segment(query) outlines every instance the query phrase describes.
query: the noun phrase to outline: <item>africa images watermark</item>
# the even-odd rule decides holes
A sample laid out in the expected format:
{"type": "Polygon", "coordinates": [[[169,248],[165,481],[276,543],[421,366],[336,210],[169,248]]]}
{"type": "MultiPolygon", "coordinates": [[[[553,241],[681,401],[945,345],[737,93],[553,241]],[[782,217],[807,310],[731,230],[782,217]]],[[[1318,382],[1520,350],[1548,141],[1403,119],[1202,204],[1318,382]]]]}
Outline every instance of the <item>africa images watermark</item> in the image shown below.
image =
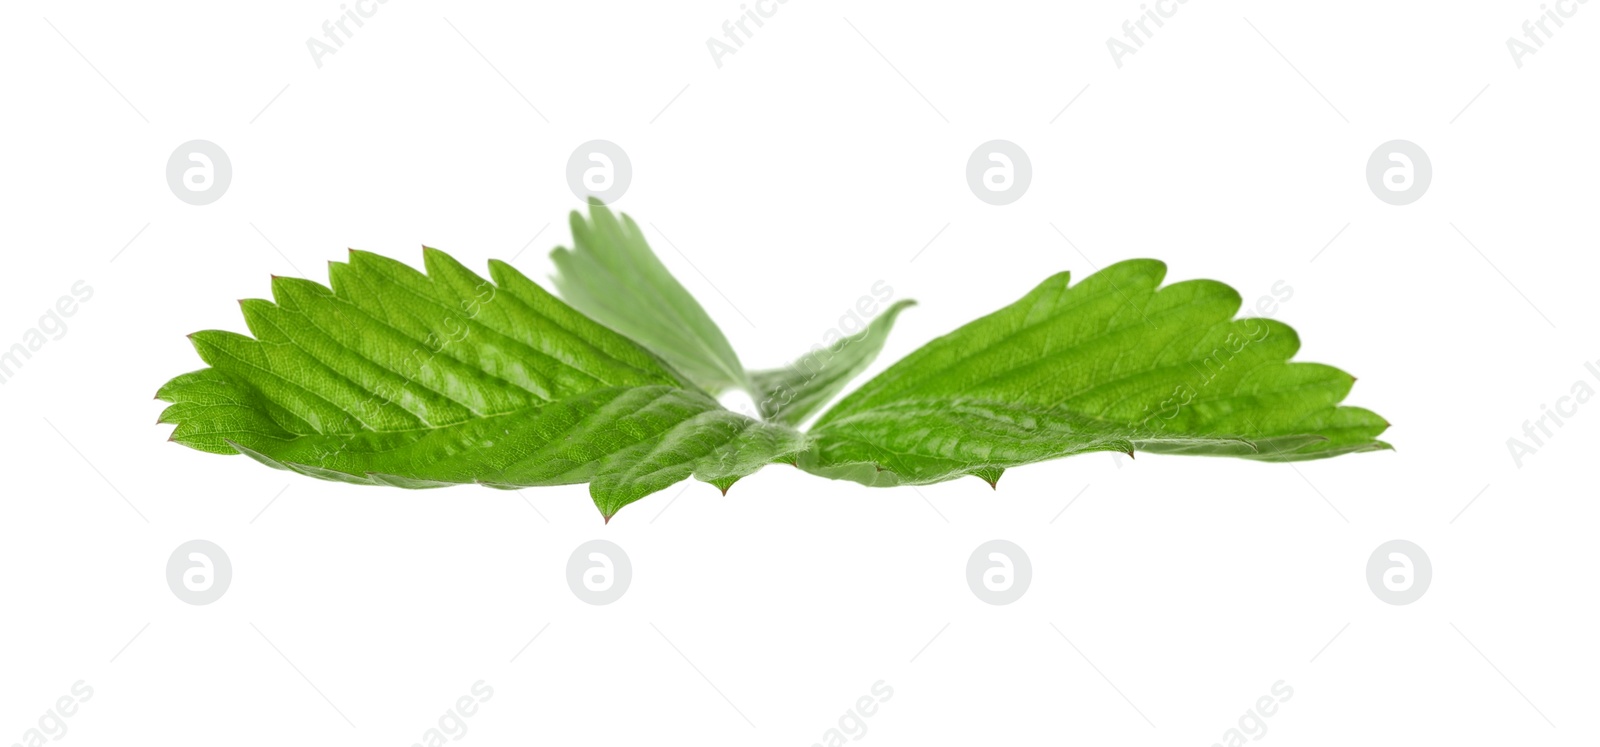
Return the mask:
{"type": "Polygon", "coordinates": [[[1134,54],[1154,37],[1155,31],[1165,25],[1165,19],[1170,19],[1176,14],[1180,6],[1189,0],[1155,0],[1155,3],[1142,3],[1139,7],[1142,12],[1134,19],[1125,20],[1121,28],[1126,42],[1113,36],[1107,38],[1106,45],[1115,65],[1119,69],[1123,67],[1123,58],[1134,54]]]}
{"type": "Polygon", "coordinates": [[[32,747],[45,744],[47,736],[51,742],[62,739],[68,733],[68,719],[77,713],[81,704],[91,699],[94,694],[94,689],[81,679],[71,685],[69,694],[62,695],[38,718],[36,725],[25,730],[17,744],[32,747]]]}
{"type": "MultiPolygon", "coordinates": [[[[1197,375],[1192,384],[1186,383],[1175,386],[1171,395],[1156,405],[1159,409],[1148,416],[1144,422],[1150,422],[1150,418],[1160,418],[1153,423],[1159,428],[1166,428],[1166,422],[1174,418],[1197,399],[1202,392],[1249,346],[1267,339],[1271,327],[1262,321],[1271,317],[1277,310],[1279,303],[1288,301],[1293,297],[1294,289],[1281,279],[1272,286],[1272,295],[1258,298],[1255,308],[1260,316],[1248,316],[1239,318],[1240,330],[1232,331],[1197,364],[1190,363],[1191,370],[1197,375]]],[[[1150,413],[1150,406],[1146,406],[1145,411],[1150,413]]]]}
{"type": "Polygon", "coordinates": [[[1280,704],[1285,703],[1293,697],[1295,691],[1285,681],[1280,679],[1271,685],[1270,694],[1261,695],[1256,701],[1237,721],[1237,726],[1229,728],[1212,747],[1239,747],[1246,744],[1246,737],[1253,741],[1262,739],[1268,732],[1268,719],[1279,712],[1280,704]]]}
{"type": "MultiPolygon", "coordinates": [[[[1566,421],[1577,414],[1579,406],[1586,404],[1595,396],[1596,390],[1587,380],[1579,378],[1571,385],[1567,394],[1556,399],[1553,406],[1541,403],[1541,413],[1537,418],[1524,421],[1523,432],[1527,442],[1514,436],[1508,438],[1505,444],[1516,467],[1520,469],[1524,464],[1525,458],[1536,454],[1566,421]]],[[[1600,381],[1600,361],[1584,362],[1585,371],[1596,381],[1600,381]]]]}
{"type": "Polygon", "coordinates": [[[871,295],[862,295],[838,320],[837,326],[824,333],[820,341],[792,365],[796,370],[803,371],[804,381],[785,382],[765,392],[759,404],[761,410],[775,414],[792,403],[813,380],[820,376],[834,373],[830,367],[835,357],[849,345],[864,342],[871,321],[894,297],[894,288],[881,278],[871,286],[871,295]]]}
{"type": "Polygon", "coordinates": [[[1521,26],[1525,41],[1514,36],[1506,38],[1506,46],[1517,68],[1523,68],[1523,57],[1534,54],[1555,36],[1551,24],[1557,29],[1565,26],[1565,19],[1571,18],[1577,13],[1579,6],[1588,2],[1588,0],[1555,0],[1550,3],[1542,3],[1539,7],[1543,12],[1534,19],[1525,20],[1521,26]]]}
{"type": "Polygon", "coordinates": [[[69,331],[66,318],[75,315],[82,304],[92,299],[95,290],[84,281],[79,281],[70,286],[71,295],[63,295],[41,315],[34,326],[24,331],[20,341],[0,352],[0,384],[4,384],[13,379],[28,361],[51,341],[60,341],[69,331]]]}
{"type": "Polygon", "coordinates": [[[351,3],[341,3],[339,7],[342,12],[333,19],[325,20],[322,25],[322,35],[327,41],[320,39],[315,36],[308,37],[305,44],[318,70],[323,66],[323,58],[337,53],[354,35],[354,30],[350,28],[351,23],[358,29],[365,25],[365,20],[374,17],[382,4],[386,4],[390,0],[355,0],[351,3]]]}
{"type": "Polygon", "coordinates": [[[812,747],[835,747],[845,744],[848,737],[851,741],[861,740],[868,732],[868,719],[878,713],[881,705],[892,698],[895,690],[881,679],[873,683],[868,694],[861,695],[838,719],[836,726],[832,726],[823,732],[822,737],[812,747]]]}
{"type": "Polygon", "coordinates": [[[468,734],[468,720],[479,712],[481,704],[485,703],[493,697],[495,691],[482,678],[472,684],[469,694],[462,695],[438,718],[436,725],[427,729],[413,747],[434,747],[445,744],[447,736],[451,741],[459,741],[468,734]]]}
{"type": "Polygon", "coordinates": [[[788,0],[755,0],[755,3],[741,3],[739,7],[742,12],[734,17],[738,20],[724,19],[722,26],[722,35],[729,41],[725,42],[715,36],[706,38],[706,46],[717,69],[723,68],[723,57],[735,54],[748,40],[753,39],[755,31],[748,26],[753,23],[757,30],[765,25],[765,19],[771,19],[788,0]]]}
{"type": "MultiPolygon", "coordinates": [[[[1197,366],[1193,366],[1194,371],[1201,374],[1198,380],[1201,389],[1205,388],[1228,363],[1248,345],[1265,339],[1269,331],[1260,319],[1271,319],[1278,311],[1281,305],[1294,298],[1295,290],[1286,280],[1281,279],[1271,284],[1270,293],[1259,296],[1251,307],[1256,315],[1241,317],[1238,321],[1253,321],[1261,331],[1258,338],[1253,331],[1241,338],[1235,333],[1228,335],[1226,357],[1222,348],[1215,348],[1202,362],[1205,366],[1204,372],[1197,366]]],[[[1188,384],[1181,384],[1174,387],[1171,395],[1157,405],[1164,412],[1152,412],[1148,404],[1143,410],[1149,414],[1144,422],[1149,422],[1150,418],[1160,417],[1156,427],[1165,428],[1166,421],[1176,417],[1184,408],[1193,403],[1201,392],[1188,384]],[[1171,414],[1162,414],[1169,409],[1171,414]]],[[[1114,450],[1111,454],[1114,465],[1120,470],[1123,459],[1131,456],[1114,450]]]]}

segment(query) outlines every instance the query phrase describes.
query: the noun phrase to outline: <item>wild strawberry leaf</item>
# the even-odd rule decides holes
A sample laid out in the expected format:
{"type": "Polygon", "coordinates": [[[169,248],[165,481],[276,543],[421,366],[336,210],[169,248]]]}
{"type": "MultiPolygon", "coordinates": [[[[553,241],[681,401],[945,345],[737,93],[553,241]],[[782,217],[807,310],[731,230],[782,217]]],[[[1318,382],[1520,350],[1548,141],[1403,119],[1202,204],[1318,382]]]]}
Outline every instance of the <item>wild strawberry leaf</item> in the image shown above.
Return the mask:
{"type": "Polygon", "coordinates": [[[585,482],[606,519],[624,505],[691,476],[722,487],[804,447],[798,431],[728,412],[644,348],[573,310],[503,262],[490,262],[492,283],[471,272],[441,251],[424,249],[426,274],[371,253],[352,252],[348,263],[330,264],[331,289],[307,280],[274,278],[274,301],[240,301],[253,337],[218,331],[197,332],[190,339],[209,368],[176,377],[156,395],[169,403],[159,422],[177,424],[171,439],[199,450],[223,454],[244,453],[269,465],[328,480],[417,488],[473,482],[503,488],[585,482]]]}
{"type": "Polygon", "coordinates": [[[813,446],[799,464],[813,473],[875,485],[925,484],[973,474],[993,483],[1006,468],[1082,452],[1110,451],[1229,456],[1268,461],[1292,461],[1391,448],[1376,438],[1389,424],[1369,410],[1339,405],[1356,379],[1329,365],[1288,361],[1300,348],[1297,333],[1279,321],[1235,317],[1241,299],[1233,289],[1212,280],[1190,280],[1161,287],[1166,265],[1154,260],[1132,260],[1113,265],[1071,286],[1068,273],[1056,274],[1015,303],[929,343],[870,380],[821,416],[810,430],[813,446]]]}
{"type": "Polygon", "coordinates": [[[774,461],[788,461],[819,475],[877,485],[924,484],[972,474],[993,484],[1010,467],[1088,451],[1135,451],[1288,461],[1391,448],[1377,438],[1389,424],[1371,411],[1341,405],[1355,378],[1327,365],[1290,361],[1300,345],[1294,330],[1276,321],[1235,317],[1241,299],[1230,287],[1202,279],[1161,286],[1167,268],[1153,259],[1121,262],[1072,285],[1066,272],[1052,277],[1017,302],[926,345],[868,382],[819,417],[808,435],[794,430],[871,364],[906,301],[891,306],[859,335],[816,350],[785,368],[747,374],[705,312],[654,258],[631,219],[617,220],[596,202],[591,224],[574,215],[575,250],[556,250],[564,292],[609,322],[639,335],[637,342],[570,307],[503,262],[491,262],[487,281],[438,250],[424,248],[425,273],[365,251],[330,266],[331,289],[307,280],[273,278],[273,301],[240,301],[252,336],[210,330],[190,337],[208,368],[175,377],[156,396],[170,403],[159,421],[176,425],[171,440],[206,452],[247,455],[270,466],[328,480],[410,488],[476,483],[498,488],[586,483],[606,520],[627,504],[691,476],[722,488],[774,461]],[[732,385],[755,393],[765,422],[721,408],[710,394],[732,385]]]}
{"type": "Polygon", "coordinates": [[[861,333],[840,339],[825,347],[819,346],[783,368],[750,372],[757,405],[763,417],[769,420],[797,426],[828,403],[873,362],[881,351],[898,314],[916,302],[903,299],[877,315],[861,333]]]}
{"type": "Polygon", "coordinates": [[[552,280],[564,300],[583,313],[660,355],[706,392],[716,394],[729,389],[750,389],[749,377],[719,326],[653,253],[636,223],[626,214],[619,219],[599,201],[591,197],[588,221],[576,210],[570,214],[573,248],[558,247],[550,254],[558,272],[552,280]]]}
{"type": "Polygon", "coordinates": [[[625,214],[618,217],[593,197],[588,220],[575,210],[570,216],[574,247],[557,247],[550,256],[557,269],[553,282],[563,299],[577,309],[655,352],[707,392],[717,394],[732,389],[744,390],[755,400],[764,419],[796,426],[824,406],[870,365],[882,348],[896,316],[911,302],[899,302],[882,313],[860,334],[811,351],[788,366],[777,369],[747,372],[717,324],[654,254],[635,221],[625,214]]]}

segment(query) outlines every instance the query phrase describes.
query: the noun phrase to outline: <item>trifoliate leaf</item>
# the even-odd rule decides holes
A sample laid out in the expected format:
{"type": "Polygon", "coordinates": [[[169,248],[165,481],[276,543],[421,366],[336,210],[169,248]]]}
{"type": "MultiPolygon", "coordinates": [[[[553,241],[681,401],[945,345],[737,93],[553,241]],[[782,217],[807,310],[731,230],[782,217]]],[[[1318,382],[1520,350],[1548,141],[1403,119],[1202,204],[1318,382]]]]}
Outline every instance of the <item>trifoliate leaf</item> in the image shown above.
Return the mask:
{"type": "Polygon", "coordinates": [[[593,500],[607,519],[624,505],[693,475],[722,487],[804,447],[798,431],[728,412],[642,347],[573,310],[505,263],[490,262],[492,284],[439,251],[424,249],[427,276],[399,262],[361,251],[330,267],[332,289],[305,280],[274,278],[274,302],[247,300],[240,303],[254,338],[227,332],[200,332],[190,337],[208,368],[174,378],[156,396],[170,403],[159,422],[177,424],[171,439],[204,452],[247,454],[264,463],[322,479],[413,488],[475,482],[505,488],[589,482],[593,500]]]}
{"type": "Polygon", "coordinates": [[[657,353],[703,390],[715,394],[731,389],[750,389],[748,376],[720,328],[652,252],[637,224],[626,214],[619,220],[600,201],[590,198],[590,220],[575,211],[570,214],[573,248],[558,247],[550,254],[557,270],[553,283],[563,298],[576,309],[657,353]]]}
{"type": "Polygon", "coordinates": [[[814,444],[799,464],[813,473],[875,485],[926,484],[971,474],[994,480],[1004,468],[1089,451],[1147,452],[1241,457],[1269,461],[1290,461],[1391,448],[1376,438],[1389,424],[1370,410],[1340,406],[1355,378],[1329,365],[1288,361],[1299,348],[1299,338],[1286,324],[1259,318],[1233,319],[1241,301],[1236,291],[1216,281],[1192,280],[1160,287],[1167,267],[1154,259],[1117,263],[1071,286],[1067,272],[1051,277],[1017,302],[934,341],[885,370],[822,415],[809,432],[814,444]]]}
{"type": "Polygon", "coordinates": [[[843,338],[826,347],[819,346],[784,368],[751,372],[750,376],[755,389],[755,399],[762,416],[769,420],[797,426],[809,416],[827,404],[854,378],[865,370],[879,354],[899,313],[916,302],[905,300],[894,304],[874,318],[865,330],[855,335],[843,338]]]}
{"type": "Polygon", "coordinates": [[[1196,280],[1161,287],[1165,266],[1151,259],[1119,263],[1072,286],[1066,273],[1052,277],[1016,303],[931,342],[870,381],[819,417],[809,437],[794,430],[872,363],[897,316],[910,302],[896,303],[857,336],[816,351],[785,368],[746,374],[709,317],[654,257],[631,219],[618,220],[596,202],[591,223],[574,215],[575,250],[556,250],[563,288],[570,297],[641,339],[630,339],[562,302],[504,263],[491,262],[487,281],[436,250],[424,249],[426,273],[363,251],[330,266],[331,288],[303,280],[274,278],[273,299],[240,302],[252,336],[208,330],[190,337],[208,368],[173,378],[156,396],[170,403],[159,421],[176,425],[171,439],[204,452],[236,454],[321,479],[409,488],[475,483],[502,488],[589,482],[591,496],[608,521],[622,506],[691,476],[724,489],[773,461],[790,462],[817,474],[880,486],[929,483],[972,474],[994,485],[1008,467],[1089,451],[1140,451],[1287,461],[1390,448],[1377,438],[1389,425],[1371,411],[1340,405],[1355,379],[1333,367],[1290,361],[1300,344],[1292,328],[1268,319],[1234,319],[1240,296],[1219,282],[1196,280]],[[766,422],[722,409],[710,394],[736,385],[756,395],[766,422]]]}

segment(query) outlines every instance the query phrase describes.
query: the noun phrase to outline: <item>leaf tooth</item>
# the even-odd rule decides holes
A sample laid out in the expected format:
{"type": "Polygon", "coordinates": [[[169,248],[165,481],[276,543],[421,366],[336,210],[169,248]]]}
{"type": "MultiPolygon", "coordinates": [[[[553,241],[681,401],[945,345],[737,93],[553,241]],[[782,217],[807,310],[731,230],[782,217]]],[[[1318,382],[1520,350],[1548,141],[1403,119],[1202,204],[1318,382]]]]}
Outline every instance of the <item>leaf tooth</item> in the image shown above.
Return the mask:
{"type": "Polygon", "coordinates": [[[991,466],[984,466],[972,470],[969,474],[983,480],[989,484],[992,490],[997,490],[997,483],[1005,471],[1005,467],[991,466]]]}

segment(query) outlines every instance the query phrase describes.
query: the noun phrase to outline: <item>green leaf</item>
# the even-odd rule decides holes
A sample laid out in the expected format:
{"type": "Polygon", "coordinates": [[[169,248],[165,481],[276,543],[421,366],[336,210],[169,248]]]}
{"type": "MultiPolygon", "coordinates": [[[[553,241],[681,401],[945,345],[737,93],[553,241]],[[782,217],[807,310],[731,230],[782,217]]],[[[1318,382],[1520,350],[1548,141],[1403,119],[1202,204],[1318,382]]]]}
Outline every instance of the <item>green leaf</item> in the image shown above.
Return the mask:
{"type": "Polygon", "coordinates": [[[804,437],[794,430],[728,412],[639,345],[576,312],[503,262],[490,262],[491,284],[440,251],[424,248],[426,275],[394,260],[352,251],[349,262],[330,264],[331,289],[306,280],[273,278],[274,301],[240,301],[253,337],[214,330],[190,336],[208,368],[174,378],[156,396],[170,403],[159,422],[177,424],[171,439],[204,452],[246,454],[273,466],[328,480],[417,488],[474,482],[503,488],[588,482],[596,505],[607,519],[624,505],[691,476],[721,487],[804,448],[804,437]]]}
{"type": "Polygon", "coordinates": [[[652,252],[637,224],[626,214],[619,219],[597,199],[590,198],[590,220],[575,211],[570,214],[573,248],[558,247],[550,254],[558,272],[553,279],[558,292],[571,306],[655,352],[707,392],[715,394],[731,389],[751,389],[748,376],[720,328],[652,252]]]}
{"type": "Polygon", "coordinates": [[[590,198],[590,219],[575,211],[570,215],[574,248],[557,247],[550,255],[558,271],[553,280],[560,295],[580,311],[650,348],[705,391],[714,394],[737,388],[750,394],[765,419],[796,426],[823,407],[878,356],[897,314],[911,302],[896,303],[858,336],[809,353],[785,368],[747,373],[718,326],[653,253],[635,221],[624,213],[618,218],[596,198],[590,198]]]}
{"type": "Polygon", "coordinates": [[[629,503],[692,476],[723,489],[776,460],[819,474],[873,485],[924,484],[972,474],[994,485],[1009,467],[1090,451],[1140,451],[1288,461],[1391,448],[1377,438],[1389,424],[1371,411],[1341,405],[1355,378],[1327,365],[1289,361],[1300,345],[1293,329],[1272,320],[1234,319],[1240,296],[1223,284],[1199,279],[1161,287],[1166,267],[1152,259],[1119,263],[1072,286],[1066,273],[1050,278],[1018,302],[942,337],[890,367],[819,417],[809,437],[795,430],[872,363],[906,302],[895,303],[858,335],[819,349],[784,368],[747,374],[705,312],[654,258],[631,218],[617,219],[596,202],[591,223],[574,214],[575,250],[556,250],[563,292],[641,339],[630,339],[557,299],[505,263],[490,262],[491,283],[437,250],[423,248],[426,274],[377,255],[352,251],[348,262],[330,264],[330,288],[305,280],[273,278],[273,301],[240,301],[252,336],[211,330],[190,336],[207,368],[173,378],[158,393],[173,440],[200,451],[249,456],[268,465],[327,480],[416,489],[474,482],[496,488],[586,483],[606,520],[629,503]],[[710,396],[734,385],[756,394],[766,422],[734,414],[710,396]]]}
{"type": "Polygon", "coordinates": [[[1211,280],[1192,280],[1160,287],[1166,265],[1151,259],[1118,263],[1071,286],[1067,272],[1051,277],[1017,302],[929,343],[860,387],[820,417],[810,432],[814,447],[802,456],[799,466],[813,473],[875,485],[926,484],[971,474],[993,481],[1005,468],[1083,452],[1110,451],[1232,456],[1267,461],[1290,461],[1391,448],[1376,438],[1389,424],[1371,411],[1339,405],[1356,379],[1333,366],[1289,361],[1299,347],[1298,335],[1285,324],[1263,318],[1234,319],[1241,299],[1232,288],[1211,280]]]}
{"type": "Polygon", "coordinates": [[[784,368],[751,372],[750,377],[755,389],[754,395],[762,416],[769,420],[796,426],[829,402],[853,379],[867,368],[878,356],[899,313],[906,308],[915,305],[915,301],[903,300],[892,305],[881,313],[859,334],[841,339],[826,347],[819,346],[784,368]]]}

